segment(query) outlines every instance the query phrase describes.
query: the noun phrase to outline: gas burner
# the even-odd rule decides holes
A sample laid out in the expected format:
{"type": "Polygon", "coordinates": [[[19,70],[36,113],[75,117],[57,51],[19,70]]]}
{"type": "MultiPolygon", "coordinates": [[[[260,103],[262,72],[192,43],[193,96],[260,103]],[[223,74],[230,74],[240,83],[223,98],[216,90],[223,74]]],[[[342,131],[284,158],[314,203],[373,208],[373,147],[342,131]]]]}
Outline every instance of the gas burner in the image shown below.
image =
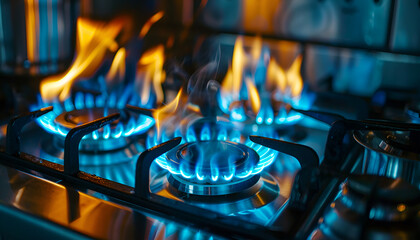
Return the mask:
{"type": "Polygon", "coordinates": [[[257,175],[253,175],[243,179],[236,179],[226,183],[202,182],[192,182],[179,175],[169,174],[162,170],[152,177],[150,187],[151,191],[157,194],[184,202],[227,215],[238,217],[263,224],[283,205],[287,199],[280,194],[280,186],[276,179],[268,173],[263,172],[257,175]]]}
{"type": "MultiPolygon", "coordinates": [[[[296,124],[302,117],[299,113],[290,110],[292,106],[298,108],[305,109],[309,109],[314,99],[312,94],[305,88],[301,74],[302,55],[298,55],[288,66],[279,63],[276,48],[279,47],[270,44],[259,38],[239,37],[235,40],[232,56],[226,56],[229,62],[226,74],[221,84],[217,97],[219,107],[232,121],[243,122],[251,122],[261,125],[276,125],[279,127],[296,124]]],[[[232,41],[221,40],[223,45],[232,46],[232,41]]]]}
{"type": "Polygon", "coordinates": [[[404,181],[400,179],[393,179],[369,175],[362,175],[358,176],[352,176],[342,187],[342,191],[336,200],[329,206],[320,222],[319,226],[310,237],[313,239],[387,239],[419,239],[419,234],[418,229],[420,225],[420,219],[418,214],[420,209],[420,190],[404,181]]]}
{"type": "MultiPolygon", "coordinates": [[[[89,93],[79,92],[75,94],[74,101],[70,98],[63,102],[45,103],[40,100],[36,108],[45,107],[52,104],[55,110],[37,119],[38,123],[47,131],[60,136],[65,137],[70,129],[87,122],[117,112],[121,114],[122,118],[118,121],[110,125],[105,126],[102,130],[95,131],[91,134],[86,136],[83,141],[87,139],[94,140],[104,140],[121,138],[143,133],[149,129],[154,124],[154,120],[150,117],[143,115],[133,115],[124,110],[126,104],[135,101],[135,97],[132,97],[130,101],[126,93],[117,100],[117,94],[112,94],[105,100],[104,95],[95,96],[89,93]]],[[[116,144],[114,149],[120,147],[122,144],[116,144]]]]}
{"type": "Polygon", "coordinates": [[[419,132],[415,131],[354,131],[354,137],[365,149],[363,167],[363,172],[369,174],[385,176],[392,178],[401,178],[414,185],[420,188],[420,178],[418,173],[420,165],[420,154],[418,147],[419,132]]]}
{"type": "Polygon", "coordinates": [[[241,191],[251,186],[257,182],[259,178],[256,174],[260,169],[264,167],[263,164],[259,164],[259,157],[256,151],[246,145],[225,141],[202,141],[198,142],[187,143],[171,151],[167,154],[168,170],[172,173],[181,173],[172,175],[169,182],[179,190],[187,193],[199,195],[221,195],[241,191]]]}
{"type": "MultiPolygon", "coordinates": [[[[188,121],[188,125],[181,124],[181,128],[173,129],[173,134],[169,135],[169,131],[162,131],[162,140],[158,141],[156,135],[149,135],[148,142],[149,147],[155,146],[166,139],[178,136],[182,137],[181,145],[158,157],[155,161],[150,187],[151,191],[159,195],[165,196],[228,215],[233,215],[263,224],[282,206],[287,198],[280,194],[280,185],[277,179],[270,174],[264,171],[276,158],[279,152],[253,142],[247,136],[253,132],[245,133],[242,125],[233,123],[222,119],[200,118],[194,121],[188,121]],[[160,171],[161,167],[169,171],[160,171]]],[[[268,135],[275,134],[273,131],[263,132],[268,135]]],[[[171,129],[171,124],[162,129],[171,129]]],[[[189,117],[185,119],[195,119],[189,117]]]]}
{"type": "MultiPolygon", "coordinates": [[[[127,103],[138,103],[140,100],[133,95],[124,94],[118,98],[116,94],[110,94],[107,99],[102,95],[95,96],[89,93],[77,92],[74,97],[68,99],[63,102],[45,103],[40,100],[38,104],[32,108],[53,105],[54,109],[50,112],[37,119],[38,124],[49,133],[52,133],[53,142],[49,136],[43,137],[40,155],[44,158],[62,164],[62,160],[64,156],[64,141],[68,132],[75,127],[114,113],[120,113],[120,118],[101,129],[97,130],[83,138],[80,143],[80,165],[97,165],[112,164],[129,161],[140,152],[145,149],[136,140],[135,136],[145,132],[153,126],[154,122],[153,118],[144,115],[134,114],[124,108],[127,103]]],[[[32,145],[29,143],[25,143],[26,148],[32,145]]]]}
{"type": "MultiPolygon", "coordinates": [[[[92,108],[90,109],[75,110],[68,112],[64,112],[57,116],[54,121],[58,128],[60,133],[66,133],[73,128],[78,126],[100,118],[108,114],[120,113],[120,118],[109,125],[105,126],[103,129],[96,131],[89,136],[84,138],[81,142],[79,150],[96,152],[101,151],[109,151],[125,147],[130,142],[129,138],[131,134],[130,132],[124,132],[122,126],[128,126],[129,119],[135,119],[128,111],[115,109],[115,108],[108,109],[100,108],[92,108]]],[[[61,143],[65,139],[61,134],[55,136],[60,139],[61,143]]]]}
{"type": "MultiPolygon", "coordinates": [[[[157,158],[156,161],[160,167],[167,169],[172,175],[179,175],[190,182],[204,184],[207,182],[216,183],[225,183],[247,178],[260,173],[263,169],[271,164],[278,155],[277,151],[273,150],[250,141],[241,129],[229,122],[225,121],[216,121],[206,118],[201,118],[192,123],[184,128],[178,128],[171,136],[167,136],[167,132],[163,130],[161,140],[158,140],[157,134],[149,135],[147,143],[149,148],[153,147],[166,140],[175,137],[181,136],[183,145],[172,151],[157,158]]],[[[274,134],[273,131],[265,132],[267,135],[274,134]]]]}

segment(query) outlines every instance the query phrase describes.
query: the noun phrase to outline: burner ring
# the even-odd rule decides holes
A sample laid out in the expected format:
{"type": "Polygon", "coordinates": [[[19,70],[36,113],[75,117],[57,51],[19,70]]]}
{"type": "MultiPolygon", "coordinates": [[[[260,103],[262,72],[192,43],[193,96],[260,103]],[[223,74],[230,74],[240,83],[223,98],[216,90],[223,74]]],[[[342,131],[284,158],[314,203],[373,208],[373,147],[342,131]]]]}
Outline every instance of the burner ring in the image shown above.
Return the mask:
{"type": "Polygon", "coordinates": [[[191,184],[206,185],[206,184],[215,185],[222,183],[224,184],[232,182],[240,182],[244,179],[251,178],[253,170],[257,166],[260,159],[258,153],[253,149],[245,145],[228,141],[208,140],[210,141],[202,141],[186,143],[171,151],[166,156],[168,170],[191,184]]]}
{"type": "Polygon", "coordinates": [[[136,105],[137,97],[126,95],[119,96],[113,91],[107,99],[102,95],[95,96],[89,93],[81,92],[76,92],[72,98],[69,98],[62,102],[55,101],[50,103],[44,102],[40,99],[37,105],[31,107],[35,109],[53,105],[54,110],[40,117],[36,120],[41,127],[48,132],[54,134],[55,138],[62,141],[70,130],[77,126],[114,113],[120,113],[119,119],[85,136],[81,142],[81,150],[94,151],[92,152],[115,150],[126,146],[132,140],[131,136],[142,134],[151,128],[154,124],[154,118],[140,114],[132,114],[124,108],[126,104],[136,105]]]}
{"type": "MultiPolygon", "coordinates": [[[[62,133],[63,132],[67,132],[71,129],[78,126],[102,117],[107,114],[120,113],[121,117],[113,122],[105,128],[97,130],[93,133],[88,135],[83,138],[80,144],[80,150],[88,152],[108,151],[120,149],[130,144],[131,138],[127,136],[121,137],[116,136],[120,130],[118,125],[127,126],[128,122],[128,119],[133,118],[126,111],[113,108],[106,109],[106,114],[104,108],[91,108],[89,109],[85,109],[73,110],[68,112],[64,112],[57,116],[54,121],[62,133]]],[[[60,134],[55,136],[59,145],[63,145],[63,138],[60,134]]]]}
{"type": "Polygon", "coordinates": [[[127,111],[122,111],[118,109],[112,108],[107,109],[107,114],[105,112],[104,108],[90,108],[92,109],[87,109],[73,110],[68,112],[64,112],[57,116],[54,121],[62,127],[69,129],[71,129],[80,125],[88,122],[93,121],[102,117],[116,113],[120,113],[121,117],[110,124],[113,129],[120,122],[126,124],[128,116],[127,111]]]}
{"type": "Polygon", "coordinates": [[[260,175],[253,175],[252,177],[238,181],[234,181],[229,183],[221,184],[195,184],[185,180],[177,175],[169,174],[168,179],[169,184],[174,188],[179,191],[185,193],[194,195],[207,196],[217,196],[224,195],[241,192],[251,187],[257,183],[260,178],[260,175]]]}

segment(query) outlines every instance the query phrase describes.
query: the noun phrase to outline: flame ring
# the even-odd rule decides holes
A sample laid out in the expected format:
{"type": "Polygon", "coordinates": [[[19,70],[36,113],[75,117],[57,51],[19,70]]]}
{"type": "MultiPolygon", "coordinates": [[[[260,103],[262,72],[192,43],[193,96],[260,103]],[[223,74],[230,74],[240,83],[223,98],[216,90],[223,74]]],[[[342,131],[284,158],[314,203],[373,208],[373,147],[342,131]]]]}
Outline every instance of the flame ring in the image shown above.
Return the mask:
{"type": "MultiPolygon", "coordinates": [[[[250,171],[248,176],[241,176],[243,178],[261,173],[263,169],[269,166],[276,159],[278,152],[274,150],[255,143],[251,141],[247,137],[243,135],[240,129],[235,128],[235,126],[228,122],[221,121],[215,122],[205,118],[202,118],[189,126],[185,129],[178,128],[171,136],[167,136],[164,130],[160,141],[156,134],[149,136],[146,142],[148,149],[174,137],[182,137],[182,141],[181,144],[212,140],[217,141],[228,141],[239,144],[242,144],[254,150],[259,155],[259,161],[250,171]]],[[[157,164],[164,169],[168,170],[171,174],[180,175],[184,178],[196,178],[198,182],[202,181],[204,183],[208,179],[203,179],[199,174],[199,177],[195,176],[187,176],[179,167],[175,167],[170,162],[166,154],[163,154],[156,159],[157,164]]],[[[239,177],[237,176],[233,176],[230,178],[218,178],[218,181],[223,181],[227,182],[239,177]]],[[[264,135],[267,137],[276,137],[269,135],[264,135]]],[[[254,134],[259,134],[258,132],[254,134]]]]}
{"type": "MultiPolygon", "coordinates": [[[[105,99],[102,95],[97,96],[87,93],[77,92],[73,100],[69,98],[63,102],[44,103],[40,98],[38,104],[32,107],[32,110],[53,105],[54,110],[42,116],[36,120],[38,124],[46,130],[46,131],[59,136],[65,137],[68,133],[69,129],[56,122],[55,120],[61,113],[68,112],[75,110],[102,108],[106,107],[109,108],[114,108],[122,111],[127,103],[132,103],[127,98],[121,97],[117,100],[116,94],[111,94],[106,102],[105,99]]],[[[90,134],[85,136],[84,139],[107,139],[111,138],[116,139],[123,137],[128,137],[137,134],[144,133],[154,125],[154,119],[144,115],[139,115],[135,116],[131,116],[126,123],[119,122],[114,129],[107,125],[101,130],[97,130],[90,134]]]]}
{"type": "Polygon", "coordinates": [[[255,150],[243,144],[227,141],[219,141],[201,141],[186,143],[167,153],[167,163],[169,164],[169,168],[176,169],[181,173],[182,178],[193,183],[198,183],[207,182],[213,184],[220,182],[236,181],[237,180],[246,179],[250,177],[254,168],[258,165],[259,157],[255,150]]]}

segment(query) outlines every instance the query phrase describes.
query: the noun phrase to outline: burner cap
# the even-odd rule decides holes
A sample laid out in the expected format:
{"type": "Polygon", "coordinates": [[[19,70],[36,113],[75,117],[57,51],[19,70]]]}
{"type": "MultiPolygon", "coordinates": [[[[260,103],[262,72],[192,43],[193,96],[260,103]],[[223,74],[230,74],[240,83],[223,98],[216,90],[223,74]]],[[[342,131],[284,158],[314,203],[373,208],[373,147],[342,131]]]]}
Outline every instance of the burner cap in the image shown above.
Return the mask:
{"type": "Polygon", "coordinates": [[[384,201],[388,203],[392,203],[399,204],[403,203],[406,204],[414,203],[416,204],[420,202],[420,192],[417,188],[406,182],[401,179],[393,179],[385,177],[380,176],[365,175],[353,176],[348,179],[347,185],[349,190],[354,192],[363,196],[369,196],[374,189],[374,196],[375,201],[379,202],[384,201]]]}
{"type": "Polygon", "coordinates": [[[340,201],[345,207],[342,209],[348,209],[356,212],[361,216],[368,214],[370,220],[377,221],[398,222],[411,221],[417,218],[417,215],[420,209],[420,190],[403,180],[371,175],[351,176],[343,187],[342,198],[340,201]]]}
{"type": "Polygon", "coordinates": [[[370,175],[357,175],[350,177],[342,187],[342,191],[326,210],[322,218],[320,219],[318,228],[312,233],[313,239],[389,239],[418,239],[419,234],[418,230],[419,228],[420,190],[402,180],[370,175]]]}
{"type": "Polygon", "coordinates": [[[420,161],[420,151],[416,142],[417,137],[412,132],[408,131],[354,131],[354,137],[357,142],[366,148],[374,151],[384,153],[389,155],[393,157],[409,159],[417,161],[420,161]]]}
{"type": "Polygon", "coordinates": [[[122,111],[112,108],[108,109],[106,114],[104,108],[93,108],[91,109],[85,109],[75,110],[67,112],[62,113],[56,117],[55,122],[64,128],[71,129],[78,126],[95,120],[103,117],[109,115],[116,113],[120,113],[121,117],[110,124],[114,129],[118,122],[126,122],[128,118],[126,111],[122,111]]]}
{"type": "MultiPolygon", "coordinates": [[[[64,112],[57,116],[54,120],[61,132],[66,133],[71,129],[78,126],[92,121],[113,113],[120,113],[121,117],[110,124],[110,125],[98,130],[91,134],[84,137],[81,142],[80,147],[81,151],[91,151],[95,152],[100,151],[107,151],[119,149],[124,147],[131,143],[129,139],[123,136],[123,129],[121,126],[128,126],[128,119],[132,118],[126,111],[112,108],[107,109],[105,114],[104,108],[92,108],[90,109],[82,109],[64,112]]],[[[61,135],[58,136],[58,142],[62,141],[61,135]]]]}
{"type": "Polygon", "coordinates": [[[143,133],[150,129],[154,124],[154,118],[141,114],[133,114],[125,109],[126,103],[135,104],[137,98],[135,96],[123,95],[118,98],[115,92],[111,93],[107,99],[102,95],[95,96],[91,93],[77,92],[63,102],[56,101],[49,103],[44,103],[41,99],[35,107],[53,106],[54,110],[36,119],[39,125],[48,132],[53,134],[55,139],[59,141],[63,141],[69,131],[75,127],[109,115],[115,113],[120,113],[119,119],[83,137],[81,146],[81,150],[91,151],[95,152],[102,151],[115,150],[126,146],[128,137],[143,133]]]}
{"type": "Polygon", "coordinates": [[[229,182],[236,179],[241,179],[248,178],[252,173],[259,161],[259,157],[256,151],[251,148],[239,143],[224,141],[211,140],[207,141],[202,141],[187,143],[167,153],[167,159],[169,170],[173,173],[180,173],[181,177],[192,183],[204,184],[205,183],[213,184],[223,182],[229,182]]]}

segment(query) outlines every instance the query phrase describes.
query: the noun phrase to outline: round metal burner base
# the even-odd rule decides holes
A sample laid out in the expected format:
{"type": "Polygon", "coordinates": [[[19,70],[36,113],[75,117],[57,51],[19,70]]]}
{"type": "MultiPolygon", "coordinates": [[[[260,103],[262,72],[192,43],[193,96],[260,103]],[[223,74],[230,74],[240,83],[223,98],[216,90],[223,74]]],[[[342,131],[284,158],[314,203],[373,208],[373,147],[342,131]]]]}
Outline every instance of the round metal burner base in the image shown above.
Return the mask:
{"type": "Polygon", "coordinates": [[[103,108],[87,108],[83,109],[78,109],[68,112],[64,112],[56,117],[55,122],[65,128],[71,129],[82,124],[84,124],[114,113],[121,113],[121,118],[111,123],[112,126],[115,126],[119,122],[125,122],[127,118],[127,113],[121,110],[113,108],[109,108],[106,110],[103,108]]]}
{"type": "MultiPolygon", "coordinates": [[[[65,131],[62,132],[67,132],[71,129],[78,126],[95,120],[107,115],[116,113],[120,113],[121,115],[120,119],[116,120],[109,125],[109,129],[110,133],[115,131],[118,123],[126,125],[127,123],[127,119],[130,117],[126,111],[112,108],[107,109],[105,113],[105,108],[92,108],[90,109],[83,109],[75,110],[68,112],[64,112],[57,116],[54,121],[65,131]]],[[[95,138],[90,134],[86,136],[81,140],[79,149],[86,152],[90,152],[95,153],[103,151],[108,151],[120,149],[126,146],[130,143],[130,139],[126,137],[122,136],[118,137],[110,137],[104,138],[103,135],[104,128],[98,130],[100,134],[95,138]]],[[[65,137],[61,135],[55,135],[54,141],[61,147],[64,147],[64,141],[65,137]]]]}
{"type": "Polygon", "coordinates": [[[256,183],[249,187],[238,192],[224,195],[195,195],[180,191],[174,188],[170,182],[169,184],[170,174],[161,171],[152,177],[150,188],[153,193],[200,207],[223,214],[237,216],[254,221],[260,221],[259,217],[269,215],[270,217],[285,203],[286,198],[281,195],[278,182],[268,173],[262,173],[256,183]]]}
{"type": "Polygon", "coordinates": [[[255,175],[249,178],[227,183],[217,184],[195,184],[187,181],[175,175],[168,175],[168,181],[171,186],[171,189],[185,193],[190,194],[204,196],[213,196],[230,194],[240,192],[245,190],[251,187],[257,183],[260,177],[259,175],[255,175]]]}

